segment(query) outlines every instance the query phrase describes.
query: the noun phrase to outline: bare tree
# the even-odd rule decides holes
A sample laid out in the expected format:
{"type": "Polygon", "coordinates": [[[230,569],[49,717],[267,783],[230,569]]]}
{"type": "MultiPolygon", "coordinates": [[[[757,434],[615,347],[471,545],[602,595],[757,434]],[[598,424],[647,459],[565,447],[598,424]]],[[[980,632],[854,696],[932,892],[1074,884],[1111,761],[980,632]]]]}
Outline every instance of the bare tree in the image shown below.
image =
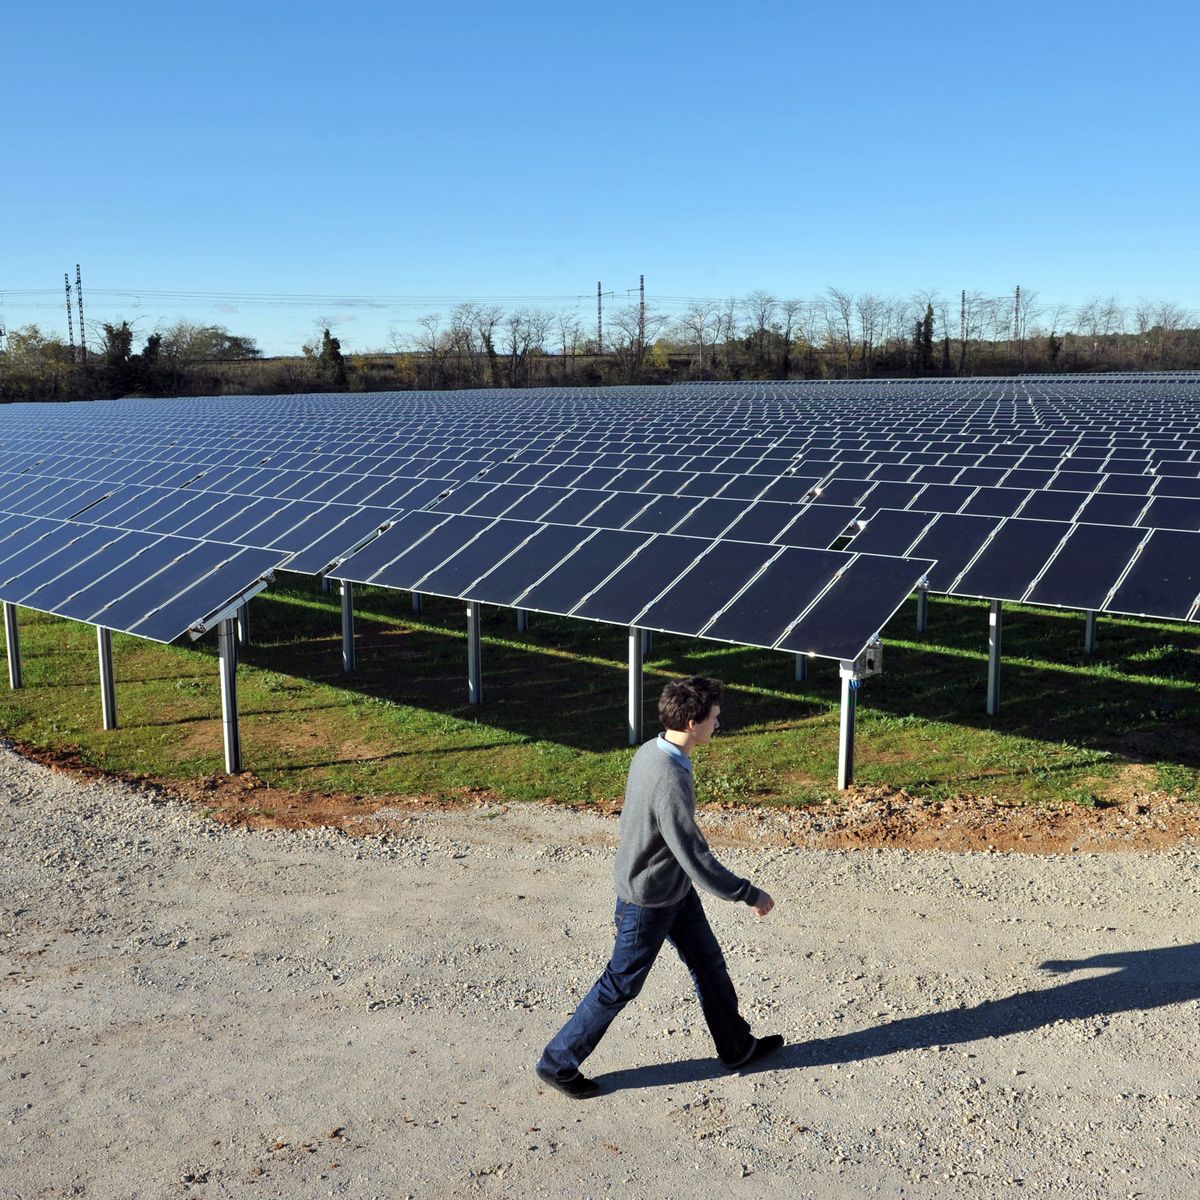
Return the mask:
{"type": "Polygon", "coordinates": [[[552,318],[548,313],[537,309],[523,309],[510,314],[503,321],[508,359],[509,387],[528,386],[531,378],[533,357],[542,353],[551,328],[552,318]]]}
{"type": "Polygon", "coordinates": [[[745,318],[745,325],[749,338],[753,340],[756,365],[760,365],[766,360],[766,344],[768,335],[774,324],[779,303],[777,297],[765,291],[758,290],[750,292],[741,303],[741,310],[745,318]]]}
{"type": "Polygon", "coordinates": [[[700,369],[704,370],[705,356],[705,347],[716,340],[719,315],[719,305],[713,300],[698,300],[691,303],[679,322],[679,327],[684,339],[696,347],[700,369]]]}
{"type": "Polygon", "coordinates": [[[561,310],[552,316],[561,349],[562,359],[562,376],[566,377],[569,371],[573,375],[575,367],[575,359],[585,340],[583,324],[577,313],[572,310],[561,310]]]}
{"type": "Polygon", "coordinates": [[[852,324],[854,317],[854,300],[851,294],[831,286],[826,289],[826,324],[831,345],[840,345],[844,354],[846,376],[850,377],[853,348],[852,324]]]}
{"type": "Polygon", "coordinates": [[[803,319],[805,302],[798,299],[789,299],[780,301],[778,330],[782,343],[782,359],[780,377],[786,380],[790,377],[792,351],[797,330],[803,319]]]}
{"type": "Polygon", "coordinates": [[[737,335],[737,304],[735,298],[730,297],[719,305],[716,320],[716,330],[714,343],[713,364],[716,365],[716,349],[718,345],[722,347],[726,371],[730,372],[731,362],[730,355],[733,342],[737,335]]]}
{"type": "Polygon", "coordinates": [[[632,381],[637,379],[643,371],[647,347],[656,340],[668,323],[667,316],[648,307],[643,311],[640,305],[631,305],[617,310],[606,322],[612,334],[611,346],[613,355],[624,378],[632,381]]]}
{"type": "Polygon", "coordinates": [[[872,293],[864,293],[855,299],[855,310],[859,334],[861,374],[865,377],[871,375],[871,361],[878,332],[884,309],[884,300],[872,293]]]}
{"type": "Polygon", "coordinates": [[[441,325],[442,318],[440,313],[429,313],[417,318],[417,332],[412,335],[411,342],[413,349],[424,357],[427,369],[428,386],[433,389],[439,386],[442,376],[442,366],[446,350],[446,337],[441,325]]]}

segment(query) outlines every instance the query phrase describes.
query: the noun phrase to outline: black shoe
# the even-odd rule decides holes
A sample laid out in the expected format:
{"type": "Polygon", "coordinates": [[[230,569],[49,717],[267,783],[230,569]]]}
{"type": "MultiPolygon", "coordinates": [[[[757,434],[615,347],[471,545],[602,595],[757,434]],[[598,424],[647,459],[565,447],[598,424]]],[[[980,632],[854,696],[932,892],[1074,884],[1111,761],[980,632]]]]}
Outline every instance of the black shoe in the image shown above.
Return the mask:
{"type": "Polygon", "coordinates": [[[778,1034],[774,1034],[755,1039],[755,1043],[745,1058],[736,1063],[729,1063],[722,1060],[724,1066],[731,1072],[744,1072],[753,1069],[764,1060],[779,1051],[785,1044],[783,1036],[778,1034]]]}
{"type": "Polygon", "coordinates": [[[571,1080],[561,1081],[539,1069],[535,1069],[539,1079],[544,1083],[572,1099],[579,1100],[591,1098],[599,1094],[601,1090],[599,1084],[578,1072],[571,1080]]]}

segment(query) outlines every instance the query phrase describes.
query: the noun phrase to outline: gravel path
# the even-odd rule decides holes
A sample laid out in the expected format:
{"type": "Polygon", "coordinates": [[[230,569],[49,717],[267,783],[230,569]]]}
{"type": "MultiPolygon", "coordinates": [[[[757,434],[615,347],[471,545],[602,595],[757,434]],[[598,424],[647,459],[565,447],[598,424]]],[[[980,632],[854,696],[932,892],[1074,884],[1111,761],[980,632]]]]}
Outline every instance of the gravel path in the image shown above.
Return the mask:
{"type": "MultiPolygon", "coordinates": [[[[4,848],[0,919],[1,1196],[10,1197],[241,1197],[658,1196],[1127,1197],[1189,1194],[1200,1172],[1198,1049],[1200,950],[1193,929],[1200,856],[1190,845],[1157,854],[1032,856],[797,849],[774,820],[755,843],[722,849],[725,860],[770,888],[779,907],[759,925],[742,905],[707,904],[747,1011],[759,1031],[783,1031],[790,1043],[768,1072],[734,1078],[717,1069],[683,968],[666,955],[589,1064],[608,1093],[582,1105],[538,1089],[531,1067],[540,1049],[603,965],[609,934],[614,818],[532,806],[392,814],[387,839],[225,828],[158,794],[106,780],[80,783],[0,749],[0,823],[4,848]]],[[[721,817],[702,819],[721,846],[721,817]]]]}

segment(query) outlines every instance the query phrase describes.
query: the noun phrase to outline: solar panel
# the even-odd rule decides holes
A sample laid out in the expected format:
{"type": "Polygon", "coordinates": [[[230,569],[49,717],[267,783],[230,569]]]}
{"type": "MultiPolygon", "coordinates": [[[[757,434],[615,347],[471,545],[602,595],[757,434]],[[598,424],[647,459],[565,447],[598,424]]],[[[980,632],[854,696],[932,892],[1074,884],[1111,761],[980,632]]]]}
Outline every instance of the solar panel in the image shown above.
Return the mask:
{"type": "Polygon", "coordinates": [[[1056,522],[1010,518],[997,528],[968,569],[950,588],[956,595],[989,598],[1020,598],[1069,530],[1069,526],[1056,522]]]}
{"type": "Polygon", "coordinates": [[[711,549],[640,614],[634,623],[652,629],[681,634],[695,634],[705,627],[718,611],[780,551],[778,547],[742,542],[713,542],[711,549]]]}
{"type": "Polygon", "coordinates": [[[638,552],[592,592],[583,602],[572,609],[570,615],[623,625],[630,625],[646,607],[649,600],[656,596],[692,564],[704,548],[704,543],[692,538],[677,536],[661,536],[648,541],[638,552]]]}
{"type": "Polygon", "coordinates": [[[1146,535],[1145,531],[1124,527],[1079,524],[1071,526],[1061,549],[1045,569],[1026,597],[1030,603],[1097,611],[1103,607],[1106,598],[1146,535]]]}
{"type": "Polygon", "coordinates": [[[804,612],[848,561],[845,555],[833,551],[785,549],[720,613],[699,632],[703,637],[742,644],[774,646],[800,615],[804,612]]]}
{"type": "Polygon", "coordinates": [[[530,539],[493,567],[467,589],[464,598],[486,603],[511,606],[556,564],[560,563],[594,534],[594,530],[558,525],[537,525],[530,539]]]}
{"type": "Polygon", "coordinates": [[[1124,578],[1103,607],[1108,612],[1182,620],[1194,619],[1200,590],[1200,533],[1169,530],[1154,530],[1148,537],[1124,578]]]}
{"type": "Polygon", "coordinates": [[[866,630],[880,631],[901,602],[932,567],[930,561],[885,557],[859,554],[834,582],[821,599],[777,644],[779,648],[793,653],[832,657],[838,659],[854,659],[868,642],[871,634],[863,635],[866,630]]]}
{"type": "MultiPolygon", "coordinates": [[[[904,553],[926,558],[936,558],[936,565],[928,572],[929,592],[947,592],[999,523],[997,518],[942,514],[937,517],[915,544],[907,549],[904,553]]],[[[851,542],[851,549],[857,549],[857,542],[851,542]]]]}

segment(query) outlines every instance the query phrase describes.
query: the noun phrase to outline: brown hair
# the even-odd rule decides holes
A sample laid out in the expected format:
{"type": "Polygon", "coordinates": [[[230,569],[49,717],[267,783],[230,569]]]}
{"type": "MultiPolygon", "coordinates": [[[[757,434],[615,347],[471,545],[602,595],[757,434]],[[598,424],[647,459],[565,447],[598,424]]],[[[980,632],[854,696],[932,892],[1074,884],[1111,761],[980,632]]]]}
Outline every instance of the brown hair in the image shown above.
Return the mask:
{"type": "Polygon", "coordinates": [[[722,703],[723,685],[720,680],[704,677],[695,677],[668,683],[660,696],[658,708],[660,720],[667,730],[687,732],[689,721],[703,722],[709,715],[713,707],[722,703]]]}

